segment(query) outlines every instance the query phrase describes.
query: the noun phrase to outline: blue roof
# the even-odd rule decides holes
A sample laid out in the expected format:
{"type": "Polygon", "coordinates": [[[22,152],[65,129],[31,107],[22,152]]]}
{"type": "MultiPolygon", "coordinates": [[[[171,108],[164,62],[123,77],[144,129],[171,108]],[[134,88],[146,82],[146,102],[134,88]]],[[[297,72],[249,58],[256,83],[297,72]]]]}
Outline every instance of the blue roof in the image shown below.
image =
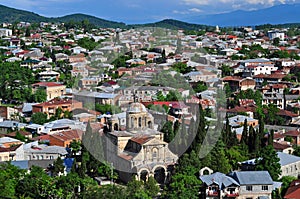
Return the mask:
{"type": "Polygon", "coordinates": [[[66,168],[67,173],[69,173],[70,172],[73,165],[74,159],[75,158],[65,158],[64,160],[64,164],[66,168]]]}
{"type": "Polygon", "coordinates": [[[295,163],[300,161],[300,157],[293,155],[292,155],[285,153],[281,152],[277,152],[277,154],[280,160],[280,165],[283,166],[290,164],[295,163]]]}
{"type": "Polygon", "coordinates": [[[236,171],[229,174],[241,185],[273,185],[273,181],[268,171],[236,171]]]}

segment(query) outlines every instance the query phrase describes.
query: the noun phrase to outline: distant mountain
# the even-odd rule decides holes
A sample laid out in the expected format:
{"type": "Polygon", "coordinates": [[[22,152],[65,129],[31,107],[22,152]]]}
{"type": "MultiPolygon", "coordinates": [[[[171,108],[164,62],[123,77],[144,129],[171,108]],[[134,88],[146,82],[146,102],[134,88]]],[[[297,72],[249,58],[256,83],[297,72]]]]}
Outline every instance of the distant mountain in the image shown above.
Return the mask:
{"type": "Polygon", "coordinates": [[[148,27],[158,27],[174,29],[181,29],[194,30],[211,28],[214,26],[218,25],[222,27],[227,26],[249,26],[267,24],[277,24],[296,23],[300,23],[300,4],[282,4],[264,9],[252,11],[242,11],[240,10],[228,13],[207,15],[200,15],[196,17],[191,17],[184,20],[189,22],[187,22],[171,19],[166,19],[158,22],[143,24],[127,25],[124,23],[111,21],[84,14],[73,14],[60,17],[45,17],[32,12],[11,8],[1,5],[0,6],[0,23],[5,22],[13,23],[22,21],[31,22],[71,22],[69,21],[79,22],[86,20],[98,27],[111,28],[125,28],[148,27]]]}
{"type": "Polygon", "coordinates": [[[142,24],[131,25],[127,25],[124,23],[111,21],[84,14],[74,14],[68,15],[61,17],[48,18],[48,17],[41,16],[32,12],[25,11],[7,7],[0,4],[0,22],[7,22],[11,23],[23,21],[34,23],[32,22],[68,22],[72,21],[76,22],[80,22],[84,20],[88,20],[92,24],[98,27],[111,28],[122,28],[145,27],[158,27],[176,29],[182,29],[195,30],[207,27],[202,25],[195,24],[191,24],[184,22],[176,20],[168,19],[154,23],[142,24]]]}
{"type": "Polygon", "coordinates": [[[98,18],[94,16],[83,14],[70,14],[72,15],[68,15],[61,17],[53,18],[56,20],[54,21],[64,22],[68,22],[72,21],[76,22],[80,22],[84,20],[87,20],[92,24],[98,27],[116,28],[126,28],[126,24],[121,22],[115,22],[102,19],[98,18]]]}
{"type": "Polygon", "coordinates": [[[41,16],[35,13],[22,10],[20,10],[0,5],[0,22],[6,22],[11,23],[23,21],[32,23],[37,22],[67,22],[72,21],[77,22],[85,20],[87,20],[91,23],[98,27],[115,28],[119,27],[120,28],[125,28],[127,24],[123,23],[115,22],[102,19],[93,16],[82,14],[74,14],[61,17],[48,18],[48,17],[41,16]]]}
{"type": "Polygon", "coordinates": [[[0,22],[7,22],[11,23],[19,21],[34,22],[38,22],[47,20],[51,20],[48,18],[44,17],[32,12],[20,10],[0,5],[0,22]]]}
{"type": "Polygon", "coordinates": [[[247,26],[267,24],[275,24],[296,23],[300,23],[300,4],[280,4],[282,5],[277,5],[269,8],[251,11],[245,11],[239,10],[227,13],[217,14],[206,15],[202,15],[184,19],[187,21],[193,23],[211,25],[216,26],[214,25],[225,26],[247,26]]]}
{"type": "Polygon", "coordinates": [[[159,21],[159,22],[143,24],[131,25],[128,26],[131,27],[158,27],[172,29],[176,29],[193,30],[197,30],[202,29],[211,28],[211,26],[196,24],[189,23],[180,21],[179,20],[169,19],[164,19],[166,20],[159,21]]]}

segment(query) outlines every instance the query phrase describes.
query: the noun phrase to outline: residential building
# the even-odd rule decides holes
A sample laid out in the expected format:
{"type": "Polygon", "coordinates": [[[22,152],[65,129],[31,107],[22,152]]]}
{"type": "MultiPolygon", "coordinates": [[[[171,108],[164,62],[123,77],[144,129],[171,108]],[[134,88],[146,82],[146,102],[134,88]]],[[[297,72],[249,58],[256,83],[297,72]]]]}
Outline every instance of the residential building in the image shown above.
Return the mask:
{"type": "Polygon", "coordinates": [[[48,81],[53,80],[58,81],[60,76],[60,73],[53,71],[45,71],[38,73],[39,80],[42,81],[48,81]]]}
{"type": "Polygon", "coordinates": [[[191,82],[196,82],[200,81],[205,82],[211,79],[217,78],[218,76],[217,74],[209,71],[203,70],[199,71],[193,71],[183,75],[185,76],[183,77],[189,78],[187,79],[191,82]]]}
{"type": "Polygon", "coordinates": [[[223,83],[228,83],[229,86],[232,91],[234,92],[242,90],[253,89],[255,88],[256,84],[255,80],[254,80],[251,78],[245,78],[234,76],[227,76],[222,79],[223,83]]]}
{"type": "Polygon", "coordinates": [[[66,87],[65,85],[53,82],[40,82],[38,83],[32,84],[33,92],[36,92],[37,89],[42,89],[46,92],[47,96],[47,101],[55,98],[60,97],[66,94],[66,87]]]}
{"type": "Polygon", "coordinates": [[[239,195],[237,199],[260,198],[266,198],[270,199],[272,195],[273,187],[274,182],[273,181],[268,171],[236,171],[229,174],[229,175],[238,182],[240,187],[239,190],[239,195]]]}
{"type": "Polygon", "coordinates": [[[267,171],[235,171],[226,175],[219,172],[208,175],[204,175],[200,176],[200,179],[203,183],[201,194],[202,198],[209,199],[213,199],[217,198],[222,199],[227,199],[231,198],[238,199],[250,199],[256,198],[258,199],[263,198],[270,199],[273,189],[273,185],[274,183],[271,177],[267,171]]]}
{"type": "Polygon", "coordinates": [[[285,38],[285,33],[278,30],[271,30],[273,31],[268,31],[268,38],[269,36],[270,40],[274,40],[275,38],[279,38],[280,40],[284,40],[285,38]]]}
{"type": "MultiPolygon", "coordinates": [[[[300,175],[300,157],[293,155],[281,152],[277,152],[277,155],[280,160],[279,161],[281,168],[281,173],[279,177],[280,178],[284,176],[290,176],[297,177],[297,179],[300,175]]],[[[252,160],[248,160],[241,163],[241,169],[244,171],[250,171],[255,169],[256,159],[250,159],[252,160]]]]}
{"type": "Polygon", "coordinates": [[[280,177],[287,176],[293,176],[297,178],[300,176],[300,157],[285,153],[281,152],[277,152],[277,154],[280,160],[281,169],[281,173],[280,177]]]}
{"type": "Polygon", "coordinates": [[[81,141],[82,137],[83,131],[78,129],[73,129],[75,130],[69,130],[56,133],[49,135],[49,142],[50,146],[54,146],[69,147],[70,143],[75,140],[76,141],[81,141]]]}
{"type": "Polygon", "coordinates": [[[72,112],[74,109],[81,108],[83,107],[82,102],[66,98],[66,99],[55,98],[51,100],[43,103],[33,105],[33,110],[32,108],[33,113],[41,112],[47,114],[48,116],[48,118],[55,115],[58,109],[60,109],[62,112],[61,114],[66,111],[72,112]]]}
{"type": "Polygon", "coordinates": [[[201,187],[205,190],[200,194],[205,197],[202,197],[208,199],[221,198],[226,198],[228,197],[233,198],[237,198],[239,195],[239,183],[231,177],[226,175],[222,173],[217,172],[209,175],[204,175],[200,176],[200,179],[203,183],[203,187],[201,187]]]}
{"type": "Polygon", "coordinates": [[[58,120],[57,120],[50,122],[44,124],[43,127],[42,133],[47,134],[53,134],[59,132],[75,129],[78,129],[84,131],[86,130],[86,124],[85,124],[81,122],[68,119],[60,119],[58,120]]]}
{"type": "Polygon", "coordinates": [[[24,145],[24,155],[25,159],[23,160],[49,160],[56,159],[60,156],[63,160],[68,153],[65,147],[59,146],[51,146],[40,144],[39,145],[37,141],[36,142],[32,142],[24,145]]]}
{"type": "Polygon", "coordinates": [[[8,37],[12,36],[12,30],[10,29],[4,28],[0,28],[0,37],[8,37]]]}
{"type": "Polygon", "coordinates": [[[4,137],[0,138],[0,161],[19,160],[23,160],[24,158],[23,144],[21,141],[14,138],[7,137],[4,137]]]}

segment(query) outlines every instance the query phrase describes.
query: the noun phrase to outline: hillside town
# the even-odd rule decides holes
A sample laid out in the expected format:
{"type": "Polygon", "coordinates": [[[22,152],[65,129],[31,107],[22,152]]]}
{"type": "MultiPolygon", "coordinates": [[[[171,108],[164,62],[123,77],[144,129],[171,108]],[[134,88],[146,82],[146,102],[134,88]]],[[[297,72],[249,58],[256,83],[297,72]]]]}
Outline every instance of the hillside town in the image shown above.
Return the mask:
{"type": "Polygon", "coordinates": [[[0,198],[144,198],[269,199],[274,198],[295,199],[300,197],[300,86],[300,30],[296,28],[258,28],[250,27],[228,28],[213,27],[209,30],[175,30],[156,27],[123,29],[95,28],[87,20],[80,23],[34,23],[22,22],[13,24],[3,23],[0,29],[0,137],[0,198]]]}

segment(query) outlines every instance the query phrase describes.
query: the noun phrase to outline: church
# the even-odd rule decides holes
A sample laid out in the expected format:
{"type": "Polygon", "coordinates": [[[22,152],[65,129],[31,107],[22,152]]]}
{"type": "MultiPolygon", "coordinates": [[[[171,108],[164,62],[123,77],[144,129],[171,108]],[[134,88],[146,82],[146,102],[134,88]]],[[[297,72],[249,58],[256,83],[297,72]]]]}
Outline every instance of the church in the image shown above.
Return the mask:
{"type": "Polygon", "coordinates": [[[159,184],[164,184],[169,179],[170,173],[178,159],[178,156],[170,151],[167,143],[163,141],[164,136],[162,132],[157,131],[154,127],[154,118],[147,110],[143,104],[136,102],[130,104],[126,112],[127,113],[116,114],[107,118],[107,126],[108,128],[105,134],[106,136],[106,158],[109,163],[113,164],[113,167],[119,172],[119,176],[122,181],[127,182],[134,177],[137,179],[146,181],[148,177],[153,176],[159,184]]]}

